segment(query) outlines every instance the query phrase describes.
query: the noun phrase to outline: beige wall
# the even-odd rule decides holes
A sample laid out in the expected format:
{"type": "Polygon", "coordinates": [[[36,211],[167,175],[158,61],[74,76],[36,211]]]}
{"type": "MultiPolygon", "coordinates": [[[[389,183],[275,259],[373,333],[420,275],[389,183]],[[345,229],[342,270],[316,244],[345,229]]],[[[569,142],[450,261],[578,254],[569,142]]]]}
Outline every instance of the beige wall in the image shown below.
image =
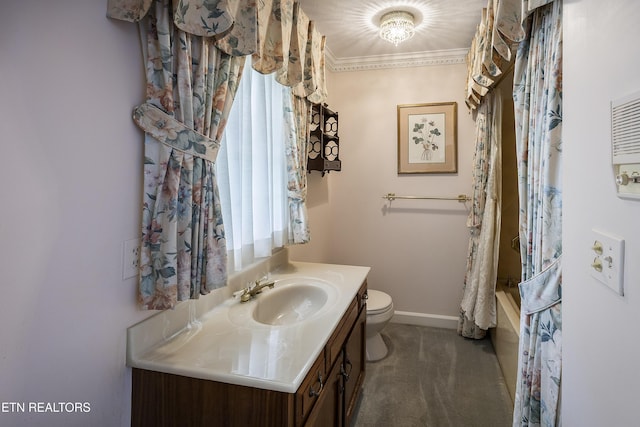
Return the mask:
{"type": "Polygon", "coordinates": [[[466,226],[467,208],[456,201],[394,201],[391,206],[381,197],[390,191],[400,195],[453,196],[471,192],[474,123],[464,103],[466,64],[337,73],[329,75],[329,106],[339,112],[342,171],[330,173],[323,178],[315,171],[310,176],[308,197],[312,239],[311,244],[291,249],[292,259],[372,266],[369,286],[387,292],[393,297],[396,310],[422,314],[457,316],[465,273],[468,237],[466,226]],[[397,104],[448,102],[458,102],[458,173],[433,175],[397,175],[397,104]]]}
{"type": "Polygon", "coordinates": [[[594,0],[564,1],[563,82],[563,253],[562,420],[564,426],[638,426],[638,397],[640,393],[638,318],[640,311],[640,201],[617,198],[611,158],[611,133],[610,102],[640,90],[640,59],[638,43],[640,36],[640,3],[635,0],[621,0],[607,4],[594,0]],[[593,257],[593,228],[620,236],[625,239],[624,282],[624,296],[620,296],[592,277],[589,272],[593,257]]]}
{"type": "Polygon", "coordinates": [[[29,413],[0,413],[0,426],[130,426],[131,373],[125,365],[126,328],[154,313],[136,307],[135,279],[122,279],[122,242],[140,235],[140,203],[142,191],[143,135],[131,119],[131,108],[144,100],[144,73],[136,25],[107,19],[105,1],[67,0],[63,2],[3,2],[0,17],[0,89],[4,101],[0,105],[3,163],[0,173],[3,207],[0,211],[0,262],[2,298],[0,302],[0,402],[88,402],[91,412],[29,413]]]}

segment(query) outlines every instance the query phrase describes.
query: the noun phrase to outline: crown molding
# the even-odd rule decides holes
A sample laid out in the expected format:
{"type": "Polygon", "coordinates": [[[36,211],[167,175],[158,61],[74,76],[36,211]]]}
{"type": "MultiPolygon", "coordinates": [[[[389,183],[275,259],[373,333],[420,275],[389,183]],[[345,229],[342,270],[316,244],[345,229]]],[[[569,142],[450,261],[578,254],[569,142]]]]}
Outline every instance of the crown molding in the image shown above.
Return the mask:
{"type": "Polygon", "coordinates": [[[333,72],[341,72],[398,68],[416,67],[440,65],[462,64],[466,62],[468,49],[460,49],[410,53],[406,54],[375,55],[371,56],[342,58],[336,58],[330,50],[326,48],[325,53],[326,64],[329,70],[333,72]]]}

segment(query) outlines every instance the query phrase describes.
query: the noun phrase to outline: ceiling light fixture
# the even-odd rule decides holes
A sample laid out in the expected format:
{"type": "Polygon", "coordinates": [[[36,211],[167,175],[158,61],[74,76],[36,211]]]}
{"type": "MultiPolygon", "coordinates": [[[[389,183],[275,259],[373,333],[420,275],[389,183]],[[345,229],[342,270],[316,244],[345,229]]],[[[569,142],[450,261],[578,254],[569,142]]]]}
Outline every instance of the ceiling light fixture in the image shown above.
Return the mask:
{"type": "Polygon", "coordinates": [[[414,35],[414,15],[405,11],[392,11],[382,15],[380,22],[380,30],[379,34],[382,39],[394,44],[396,46],[400,43],[410,38],[414,35]]]}

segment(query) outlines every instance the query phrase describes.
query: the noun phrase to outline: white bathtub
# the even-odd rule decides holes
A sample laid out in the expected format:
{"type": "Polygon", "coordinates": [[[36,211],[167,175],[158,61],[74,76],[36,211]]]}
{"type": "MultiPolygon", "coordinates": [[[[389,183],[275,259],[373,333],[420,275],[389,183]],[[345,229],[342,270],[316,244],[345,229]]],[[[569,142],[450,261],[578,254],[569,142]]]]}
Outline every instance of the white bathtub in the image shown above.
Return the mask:
{"type": "Polygon", "coordinates": [[[498,286],[496,291],[497,307],[497,327],[491,330],[490,335],[496,354],[512,400],[514,400],[517,375],[517,370],[519,346],[519,333],[520,311],[519,307],[510,291],[517,291],[517,288],[513,289],[508,289],[498,286]]]}

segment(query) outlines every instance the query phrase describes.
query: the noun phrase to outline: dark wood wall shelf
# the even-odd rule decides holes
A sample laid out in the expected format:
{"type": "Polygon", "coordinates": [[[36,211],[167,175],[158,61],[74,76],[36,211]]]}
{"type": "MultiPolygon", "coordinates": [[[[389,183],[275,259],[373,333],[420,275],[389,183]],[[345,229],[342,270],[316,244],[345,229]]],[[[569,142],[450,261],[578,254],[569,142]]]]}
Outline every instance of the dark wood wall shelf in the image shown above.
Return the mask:
{"type": "Polygon", "coordinates": [[[339,157],[340,143],[338,133],[338,113],[329,109],[326,104],[313,104],[312,109],[309,138],[308,143],[308,155],[307,168],[309,172],[314,171],[320,171],[323,175],[329,171],[341,171],[341,161],[339,157]]]}

